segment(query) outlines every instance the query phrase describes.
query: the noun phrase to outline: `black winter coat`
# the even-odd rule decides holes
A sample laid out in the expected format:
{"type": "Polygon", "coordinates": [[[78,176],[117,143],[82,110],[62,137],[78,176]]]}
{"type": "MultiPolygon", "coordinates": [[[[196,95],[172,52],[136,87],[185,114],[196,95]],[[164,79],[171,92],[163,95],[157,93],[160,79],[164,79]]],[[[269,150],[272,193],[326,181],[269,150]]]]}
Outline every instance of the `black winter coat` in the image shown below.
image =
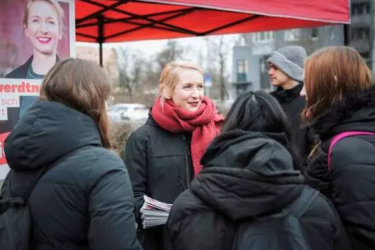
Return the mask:
{"type": "Polygon", "coordinates": [[[306,175],[308,184],[322,192],[333,201],[342,220],[346,228],[355,250],[366,250],[375,249],[375,136],[357,136],[344,138],[334,146],[331,157],[331,173],[328,172],[327,164],[328,150],[333,136],[341,132],[350,131],[364,131],[375,132],[375,87],[360,93],[354,93],[349,95],[333,107],[328,109],[312,123],[312,127],[320,136],[322,142],[317,151],[310,161],[306,171],[306,175]]]}
{"type": "Polygon", "coordinates": [[[306,125],[301,121],[302,113],[306,105],[305,98],[300,96],[300,93],[303,87],[303,83],[299,83],[298,85],[291,89],[285,90],[279,87],[274,91],[269,94],[276,98],[282,107],[288,118],[293,131],[295,131],[294,135],[293,133],[294,146],[300,158],[300,164],[302,166],[314,145],[314,139],[312,134],[306,125]]]}
{"type": "Polygon", "coordinates": [[[129,172],[134,191],[135,203],[135,212],[139,227],[139,232],[138,237],[141,242],[145,250],[164,250],[168,249],[164,226],[143,230],[142,227],[140,210],[144,202],[143,196],[146,195],[159,201],[172,204],[179,195],[189,186],[194,174],[190,152],[191,133],[181,134],[174,134],[161,128],[150,115],[145,125],[133,132],[129,138],[124,155],[124,160],[129,172]]]}
{"type": "Polygon", "coordinates": [[[117,250],[141,250],[140,245],[136,238],[135,218],[133,212],[134,204],[130,182],[126,168],[120,158],[113,152],[103,148],[100,135],[96,124],[91,118],[82,113],[57,103],[46,101],[38,101],[34,106],[30,108],[8,137],[5,144],[5,152],[11,170],[6,179],[2,193],[6,195],[10,191],[13,195],[18,196],[23,194],[41,171],[44,166],[52,166],[40,179],[29,198],[28,203],[32,217],[32,232],[30,246],[30,250],[101,250],[106,249],[117,250]]]}
{"type": "MultiPolygon", "coordinates": [[[[254,219],[267,215],[279,213],[282,209],[295,200],[306,186],[302,175],[293,169],[293,161],[290,153],[286,148],[286,137],[282,134],[268,134],[240,131],[233,131],[223,134],[215,139],[202,159],[203,169],[199,175],[193,181],[190,189],[184,192],[175,202],[168,221],[168,231],[172,244],[176,250],[194,250],[198,249],[211,250],[246,250],[235,248],[236,238],[243,238],[235,232],[238,227],[247,228],[246,225],[251,225],[254,219]]],[[[323,195],[319,195],[301,218],[300,221],[312,250],[342,250],[350,249],[348,241],[338,216],[330,203],[323,195]]],[[[257,246],[253,249],[262,249],[273,250],[264,246],[257,246]]]]}

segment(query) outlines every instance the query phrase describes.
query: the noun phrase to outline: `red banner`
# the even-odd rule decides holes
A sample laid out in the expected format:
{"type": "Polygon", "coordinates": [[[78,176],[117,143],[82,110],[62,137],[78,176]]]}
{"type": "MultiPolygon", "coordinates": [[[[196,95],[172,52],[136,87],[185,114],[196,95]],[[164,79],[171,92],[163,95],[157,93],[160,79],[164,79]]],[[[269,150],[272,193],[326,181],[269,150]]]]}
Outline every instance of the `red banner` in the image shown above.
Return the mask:
{"type": "Polygon", "coordinates": [[[0,134],[0,165],[7,164],[6,159],[4,151],[4,144],[5,140],[10,133],[2,133],[4,134],[0,134]]]}

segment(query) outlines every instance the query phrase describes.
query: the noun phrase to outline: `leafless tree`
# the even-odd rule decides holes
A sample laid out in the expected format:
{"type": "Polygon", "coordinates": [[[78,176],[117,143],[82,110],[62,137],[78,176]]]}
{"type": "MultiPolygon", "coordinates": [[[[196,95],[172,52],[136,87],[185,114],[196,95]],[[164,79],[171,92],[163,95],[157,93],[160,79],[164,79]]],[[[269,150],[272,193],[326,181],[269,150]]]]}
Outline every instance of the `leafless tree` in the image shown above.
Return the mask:
{"type": "Polygon", "coordinates": [[[163,50],[156,55],[156,60],[158,68],[160,71],[164,68],[167,63],[177,60],[183,59],[183,55],[184,51],[182,47],[180,46],[176,40],[169,40],[163,49],[163,50]]]}
{"type": "Polygon", "coordinates": [[[212,76],[213,80],[216,84],[219,89],[219,97],[222,102],[228,97],[227,87],[229,79],[229,73],[227,69],[228,61],[231,49],[232,49],[230,40],[223,36],[219,36],[217,37],[210,37],[206,38],[208,49],[208,53],[207,57],[208,63],[207,62],[208,67],[208,71],[212,76]]]}
{"type": "Polygon", "coordinates": [[[132,98],[136,89],[142,84],[142,77],[144,73],[145,67],[145,60],[143,56],[140,52],[131,50],[127,48],[120,48],[116,51],[119,82],[119,87],[123,90],[128,94],[130,98],[132,98]]]}

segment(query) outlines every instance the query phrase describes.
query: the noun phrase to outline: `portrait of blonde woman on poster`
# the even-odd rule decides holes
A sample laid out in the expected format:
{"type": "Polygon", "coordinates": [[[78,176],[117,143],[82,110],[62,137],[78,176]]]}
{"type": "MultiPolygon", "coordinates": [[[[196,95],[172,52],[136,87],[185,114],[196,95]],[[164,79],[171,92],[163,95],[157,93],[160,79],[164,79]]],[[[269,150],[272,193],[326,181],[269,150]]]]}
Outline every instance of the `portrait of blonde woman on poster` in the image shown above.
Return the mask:
{"type": "MultiPolygon", "coordinates": [[[[43,79],[47,73],[59,60],[58,50],[59,44],[63,37],[64,21],[65,12],[60,2],[56,0],[27,0],[24,6],[22,23],[23,29],[23,33],[25,40],[31,44],[32,48],[32,54],[17,67],[5,76],[6,78],[23,79],[43,79]]],[[[8,108],[8,123],[7,130],[11,130],[26,111],[38,98],[38,96],[20,96],[19,108],[8,108]]],[[[20,52],[21,53],[25,54],[21,47],[20,52]]]]}

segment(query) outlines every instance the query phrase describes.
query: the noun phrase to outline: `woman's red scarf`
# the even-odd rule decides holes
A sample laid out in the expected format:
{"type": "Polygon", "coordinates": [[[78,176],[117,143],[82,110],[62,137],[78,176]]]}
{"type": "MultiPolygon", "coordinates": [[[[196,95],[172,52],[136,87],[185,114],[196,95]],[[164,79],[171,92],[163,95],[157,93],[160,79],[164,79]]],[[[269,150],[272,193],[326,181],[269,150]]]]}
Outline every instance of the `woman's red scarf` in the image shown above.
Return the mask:
{"type": "Polygon", "coordinates": [[[157,99],[152,109],[152,116],[157,123],[164,129],[172,133],[192,132],[191,148],[191,152],[194,171],[195,176],[201,171],[202,167],[200,163],[200,160],[212,140],[219,134],[223,120],[224,120],[223,116],[217,114],[216,108],[213,102],[206,96],[203,99],[201,104],[197,111],[191,112],[177,106],[172,102],[174,101],[166,100],[162,108],[160,98],[157,99]]]}

